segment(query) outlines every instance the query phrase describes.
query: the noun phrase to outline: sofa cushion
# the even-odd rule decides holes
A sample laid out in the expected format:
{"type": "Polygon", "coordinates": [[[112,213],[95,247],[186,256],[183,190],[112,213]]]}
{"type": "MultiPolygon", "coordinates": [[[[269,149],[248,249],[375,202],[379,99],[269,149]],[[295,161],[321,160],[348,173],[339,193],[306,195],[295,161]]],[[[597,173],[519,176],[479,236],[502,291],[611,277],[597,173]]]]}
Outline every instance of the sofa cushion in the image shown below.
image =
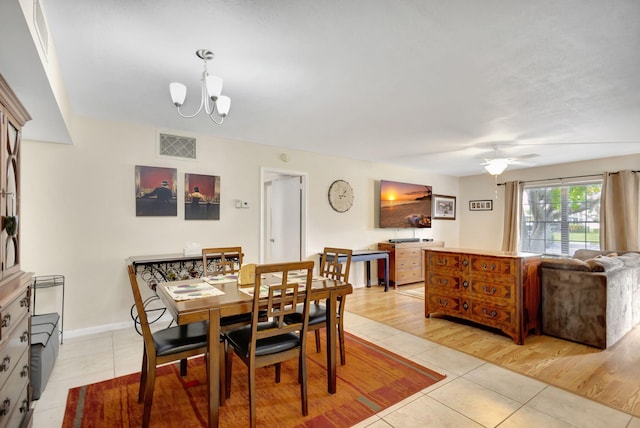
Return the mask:
{"type": "Polygon", "coordinates": [[[616,251],[605,251],[586,249],[579,249],[574,252],[573,258],[585,261],[602,255],[617,255],[616,251]]]}
{"type": "Polygon", "coordinates": [[[606,272],[623,267],[625,263],[618,257],[599,256],[594,258],[586,260],[585,263],[589,266],[592,272],[606,272]]]}
{"type": "Polygon", "coordinates": [[[541,267],[564,270],[585,271],[592,271],[591,266],[584,261],[579,259],[565,258],[551,258],[542,260],[541,267]]]}

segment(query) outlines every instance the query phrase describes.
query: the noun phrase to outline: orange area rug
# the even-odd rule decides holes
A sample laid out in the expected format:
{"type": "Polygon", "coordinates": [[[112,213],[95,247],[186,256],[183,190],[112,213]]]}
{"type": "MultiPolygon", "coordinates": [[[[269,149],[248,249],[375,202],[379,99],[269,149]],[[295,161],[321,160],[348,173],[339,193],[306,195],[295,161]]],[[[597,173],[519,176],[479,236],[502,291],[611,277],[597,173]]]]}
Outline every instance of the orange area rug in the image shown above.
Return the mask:
{"type": "MultiPolygon", "coordinates": [[[[302,417],[297,374],[297,361],[283,362],[281,384],[275,384],[273,366],[258,370],[257,397],[257,425],[268,427],[347,427],[365,419],[444,378],[443,376],[348,333],[344,335],[346,343],[346,365],[337,367],[337,393],[332,395],[327,392],[326,353],[316,353],[313,335],[309,335],[307,357],[309,416],[302,417]]],[[[139,384],[139,372],[97,383],[69,389],[63,427],[137,427],[141,426],[142,404],[137,403],[139,384]]],[[[158,368],[151,419],[151,427],[173,427],[186,428],[207,426],[207,391],[204,358],[189,359],[188,375],[181,379],[177,363],[158,368]]],[[[231,396],[220,409],[220,427],[247,427],[249,415],[246,366],[237,357],[233,363],[231,396]]]]}

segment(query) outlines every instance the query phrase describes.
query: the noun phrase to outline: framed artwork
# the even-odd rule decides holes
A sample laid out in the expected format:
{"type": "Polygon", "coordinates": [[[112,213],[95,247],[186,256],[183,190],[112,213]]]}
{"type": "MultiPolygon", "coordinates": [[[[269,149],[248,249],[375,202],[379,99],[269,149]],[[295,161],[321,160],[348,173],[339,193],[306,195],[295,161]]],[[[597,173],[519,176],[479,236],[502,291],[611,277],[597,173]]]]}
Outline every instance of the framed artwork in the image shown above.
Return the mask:
{"type": "Polygon", "coordinates": [[[215,176],[185,173],[185,220],[220,220],[220,176],[215,176]]]}
{"type": "Polygon", "coordinates": [[[433,219],[440,219],[455,220],[456,216],[456,196],[436,195],[434,193],[433,198],[433,219]]]}
{"type": "Polygon", "coordinates": [[[493,209],[493,201],[491,200],[473,200],[469,201],[469,210],[472,211],[489,211],[493,209]]]}
{"type": "Polygon", "coordinates": [[[177,168],[152,167],[148,166],[135,166],[135,173],[136,216],[177,216],[177,200],[176,196],[177,168]]]}

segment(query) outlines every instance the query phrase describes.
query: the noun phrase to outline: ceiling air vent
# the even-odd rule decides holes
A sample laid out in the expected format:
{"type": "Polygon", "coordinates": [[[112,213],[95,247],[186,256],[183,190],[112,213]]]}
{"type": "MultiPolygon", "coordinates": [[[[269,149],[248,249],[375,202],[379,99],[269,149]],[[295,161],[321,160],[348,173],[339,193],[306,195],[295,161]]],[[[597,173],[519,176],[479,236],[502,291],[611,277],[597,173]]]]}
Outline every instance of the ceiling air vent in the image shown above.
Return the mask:
{"type": "Polygon", "coordinates": [[[196,159],[196,139],[182,136],[178,136],[159,133],[159,154],[162,156],[166,156],[190,159],[196,159]]]}

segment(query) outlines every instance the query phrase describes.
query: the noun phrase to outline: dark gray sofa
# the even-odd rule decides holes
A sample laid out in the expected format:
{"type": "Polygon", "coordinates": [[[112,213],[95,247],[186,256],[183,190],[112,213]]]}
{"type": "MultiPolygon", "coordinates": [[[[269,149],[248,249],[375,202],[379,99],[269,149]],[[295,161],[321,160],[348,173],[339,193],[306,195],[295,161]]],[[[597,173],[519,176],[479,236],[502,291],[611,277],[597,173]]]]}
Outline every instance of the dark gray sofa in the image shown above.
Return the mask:
{"type": "Polygon", "coordinates": [[[640,253],[607,251],[578,250],[572,258],[544,259],[540,268],[541,289],[542,333],[604,349],[613,345],[627,333],[640,321],[640,253]]]}

